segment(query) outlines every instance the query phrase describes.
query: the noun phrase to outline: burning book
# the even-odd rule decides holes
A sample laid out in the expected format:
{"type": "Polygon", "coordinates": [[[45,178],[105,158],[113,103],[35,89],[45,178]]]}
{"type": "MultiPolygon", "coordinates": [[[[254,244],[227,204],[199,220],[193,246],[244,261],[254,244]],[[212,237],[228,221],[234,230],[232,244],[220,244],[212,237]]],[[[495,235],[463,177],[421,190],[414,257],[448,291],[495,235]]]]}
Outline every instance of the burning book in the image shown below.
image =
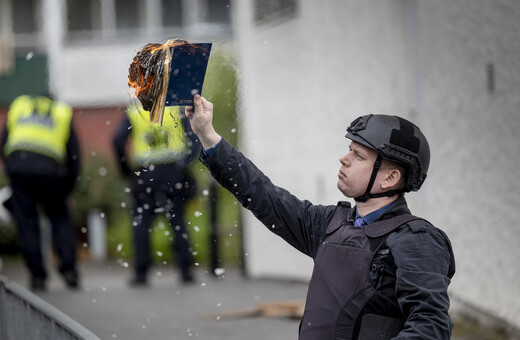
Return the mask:
{"type": "Polygon", "coordinates": [[[150,112],[150,122],[162,124],[162,119],[165,106],[191,105],[194,94],[201,93],[212,44],[208,43],[195,44],[179,39],[171,39],[164,44],[156,43],[149,43],[135,55],[129,69],[129,86],[134,90],[137,97],[145,110],[150,112]]]}

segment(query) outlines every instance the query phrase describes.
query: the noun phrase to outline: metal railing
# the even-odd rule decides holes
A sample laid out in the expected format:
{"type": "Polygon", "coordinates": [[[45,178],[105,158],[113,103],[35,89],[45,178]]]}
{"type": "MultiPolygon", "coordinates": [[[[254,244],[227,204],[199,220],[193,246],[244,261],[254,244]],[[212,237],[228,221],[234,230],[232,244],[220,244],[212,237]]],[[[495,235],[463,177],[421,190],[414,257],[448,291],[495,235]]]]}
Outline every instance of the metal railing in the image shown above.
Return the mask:
{"type": "Polygon", "coordinates": [[[59,310],[54,307],[19,284],[10,280],[4,276],[0,275],[0,340],[100,340],[97,336],[59,310]]]}

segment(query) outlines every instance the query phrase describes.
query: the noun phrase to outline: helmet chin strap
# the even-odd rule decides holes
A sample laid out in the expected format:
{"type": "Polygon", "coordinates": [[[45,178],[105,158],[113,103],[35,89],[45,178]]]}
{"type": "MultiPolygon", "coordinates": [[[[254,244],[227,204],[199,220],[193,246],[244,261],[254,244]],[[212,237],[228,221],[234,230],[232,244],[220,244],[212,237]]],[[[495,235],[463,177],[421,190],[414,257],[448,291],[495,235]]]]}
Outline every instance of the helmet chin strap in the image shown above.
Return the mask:
{"type": "Polygon", "coordinates": [[[378,172],[381,166],[382,156],[378,154],[376,161],[374,163],[373,169],[370,180],[368,184],[365,193],[361,196],[353,198],[357,202],[366,202],[369,198],[390,197],[405,192],[405,190],[390,190],[385,192],[379,193],[374,194],[370,193],[376,178],[378,172]]]}

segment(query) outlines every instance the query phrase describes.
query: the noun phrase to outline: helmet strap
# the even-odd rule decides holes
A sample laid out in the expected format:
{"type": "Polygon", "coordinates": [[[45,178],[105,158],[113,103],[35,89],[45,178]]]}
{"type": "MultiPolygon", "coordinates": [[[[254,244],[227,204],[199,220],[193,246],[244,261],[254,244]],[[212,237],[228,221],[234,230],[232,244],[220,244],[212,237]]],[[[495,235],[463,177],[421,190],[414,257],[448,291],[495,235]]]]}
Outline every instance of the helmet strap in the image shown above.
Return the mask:
{"type": "Polygon", "coordinates": [[[374,164],[370,180],[368,184],[365,193],[361,196],[353,198],[357,202],[365,202],[369,199],[372,198],[387,197],[391,197],[395,195],[400,194],[406,191],[405,189],[390,190],[385,192],[379,193],[374,194],[370,193],[376,178],[378,172],[381,166],[382,156],[378,154],[377,158],[374,164]]]}
{"type": "Polygon", "coordinates": [[[367,186],[367,188],[365,192],[362,196],[356,197],[354,199],[355,201],[360,202],[366,202],[368,199],[373,197],[370,193],[371,190],[375,181],[379,168],[380,170],[382,160],[382,156],[378,153],[376,161],[374,163],[372,172],[371,177],[367,186]]]}

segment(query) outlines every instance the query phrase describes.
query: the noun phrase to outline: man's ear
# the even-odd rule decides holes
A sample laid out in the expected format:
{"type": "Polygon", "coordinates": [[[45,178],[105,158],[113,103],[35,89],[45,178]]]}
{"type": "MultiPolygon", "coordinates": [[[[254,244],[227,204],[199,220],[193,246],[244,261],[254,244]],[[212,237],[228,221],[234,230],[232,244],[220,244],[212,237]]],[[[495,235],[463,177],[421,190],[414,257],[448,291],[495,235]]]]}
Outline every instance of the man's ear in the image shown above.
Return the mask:
{"type": "Polygon", "coordinates": [[[381,188],[385,190],[398,189],[402,176],[401,172],[398,169],[392,168],[385,171],[383,180],[381,184],[381,188]]]}

